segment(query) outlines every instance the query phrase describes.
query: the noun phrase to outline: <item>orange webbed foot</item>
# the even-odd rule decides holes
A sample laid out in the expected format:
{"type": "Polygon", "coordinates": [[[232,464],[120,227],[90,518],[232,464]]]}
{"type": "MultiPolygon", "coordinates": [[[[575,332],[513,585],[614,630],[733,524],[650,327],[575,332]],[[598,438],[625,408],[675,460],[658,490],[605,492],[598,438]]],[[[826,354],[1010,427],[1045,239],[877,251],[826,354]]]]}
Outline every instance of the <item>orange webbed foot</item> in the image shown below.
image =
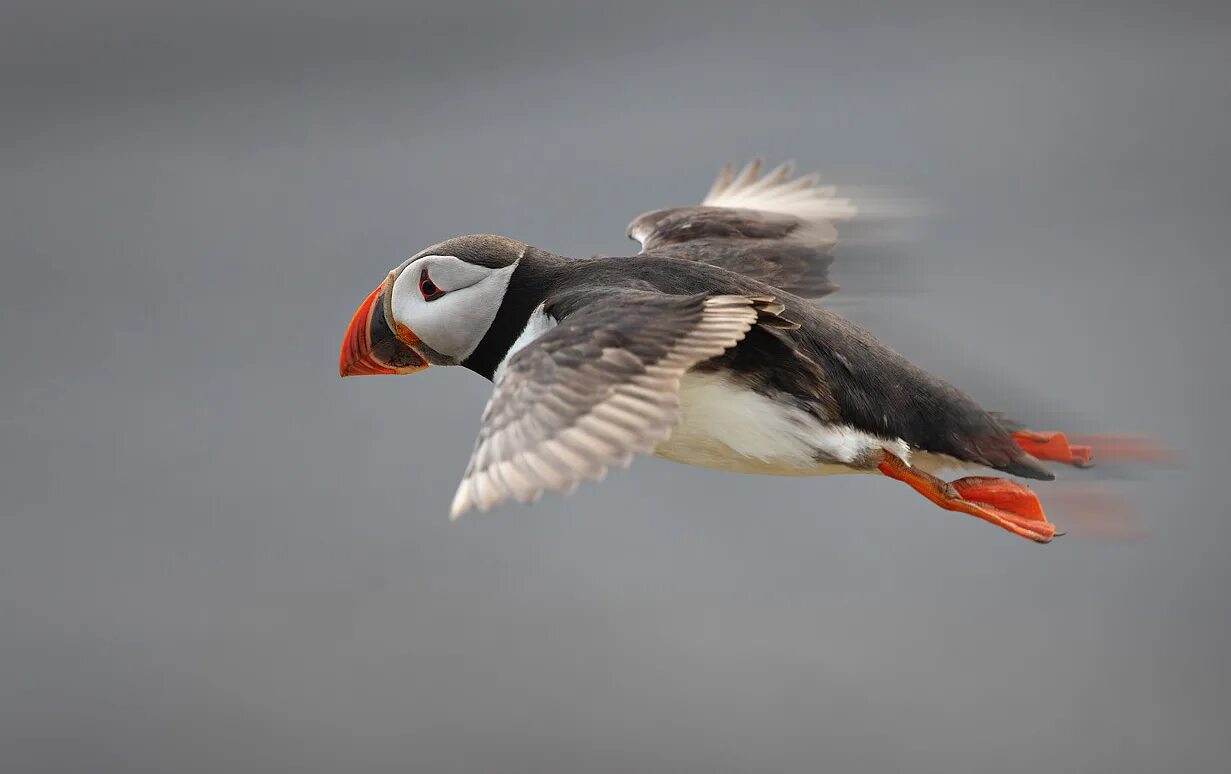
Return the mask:
{"type": "Polygon", "coordinates": [[[1071,444],[1064,433],[1051,431],[1045,432],[1022,430],[1010,434],[1018,446],[1038,459],[1059,462],[1079,467],[1089,467],[1093,465],[1093,448],[1089,445],[1071,444]]]}
{"type": "Polygon", "coordinates": [[[993,522],[1021,536],[1040,542],[1046,542],[1056,535],[1055,527],[1047,519],[1038,498],[1032,490],[1011,480],[992,477],[980,477],[976,476],[959,479],[950,484],[963,500],[992,513],[1001,521],[993,522]]]}
{"type": "Polygon", "coordinates": [[[990,477],[966,477],[949,483],[911,466],[887,451],[878,468],[883,474],[906,483],[942,508],[974,516],[1034,542],[1047,543],[1057,535],[1055,528],[1047,519],[1037,498],[1031,490],[1010,480],[990,477]]]}

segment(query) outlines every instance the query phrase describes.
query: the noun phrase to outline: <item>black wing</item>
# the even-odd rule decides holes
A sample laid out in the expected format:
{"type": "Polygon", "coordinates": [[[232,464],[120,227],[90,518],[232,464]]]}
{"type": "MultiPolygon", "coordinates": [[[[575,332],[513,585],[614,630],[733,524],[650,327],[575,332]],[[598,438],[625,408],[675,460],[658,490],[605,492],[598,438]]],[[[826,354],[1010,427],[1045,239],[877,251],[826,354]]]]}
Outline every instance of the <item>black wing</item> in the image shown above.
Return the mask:
{"type": "Polygon", "coordinates": [[[723,168],[701,205],[663,209],[643,214],[631,222],[627,234],[642,244],[642,253],[673,257],[718,266],[756,279],[795,295],[816,298],[836,290],[828,275],[833,258],[829,253],[838,240],[834,222],[851,218],[856,211],[848,200],[834,197],[833,187],[817,187],[817,174],[792,179],[791,164],[783,164],[761,178],[761,161],[757,158],[735,176],[729,164],[723,168]]]}
{"type": "Polygon", "coordinates": [[[513,355],[496,378],[495,391],[485,410],[475,450],[450,510],[454,518],[475,505],[483,511],[509,498],[530,502],[545,490],[570,491],[582,480],[599,480],[611,465],[626,466],[635,452],[648,452],[668,437],[679,418],[678,386],[682,374],[693,365],[718,355],[742,340],[767,305],[782,309],[770,299],[739,296],[672,296],[646,291],[617,290],[590,292],[547,303],[547,309],[560,323],[513,355]]]}

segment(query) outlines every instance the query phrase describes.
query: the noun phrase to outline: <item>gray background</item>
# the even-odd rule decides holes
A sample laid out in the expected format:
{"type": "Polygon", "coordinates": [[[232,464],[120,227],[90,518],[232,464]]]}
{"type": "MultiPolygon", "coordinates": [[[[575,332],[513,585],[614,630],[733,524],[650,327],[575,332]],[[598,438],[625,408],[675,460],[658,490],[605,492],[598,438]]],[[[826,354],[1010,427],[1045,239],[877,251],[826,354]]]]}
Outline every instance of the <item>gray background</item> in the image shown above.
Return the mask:
{"type": "MultiPolygon", "coordinates": [[[[0,364],[0,768],[7,772],[475,771],[1223,772],[1231,743],[1227,470],[1228,203],[1231,199],[1231,24],[1223,4],[1064,3],[1050,10],[949,3],[749,4],[380,2],[58,2],[6,0],[0,13],[0,364]],[[1074,418],[1083,428],[1145,432],[1183,450],[1186,464],[1098,484],[1133,505],[1142,540],[1067,539],[1043,548],[929,504],[901,485],[878,479],[781,480],[731,476],[647,459],[569,498],[446,521],[490,385],[464,370],[434,369],[411,379],[338,380],[337,346],[353,308],[395,263],[424,245],[461,232],[496,231],[570,255],[630,251],[623,225],[642,209],[696,201],[720,162],[757,153],[794,157],[838,182],[906,197],[931,214],[882,246],[898,265],[895,291],[850,309],[893,345],[971,389],[988,406],[1074,418]]],[[[838,255],[858,287],[858,261],[879,252],[863,242],[838,255]]]]}

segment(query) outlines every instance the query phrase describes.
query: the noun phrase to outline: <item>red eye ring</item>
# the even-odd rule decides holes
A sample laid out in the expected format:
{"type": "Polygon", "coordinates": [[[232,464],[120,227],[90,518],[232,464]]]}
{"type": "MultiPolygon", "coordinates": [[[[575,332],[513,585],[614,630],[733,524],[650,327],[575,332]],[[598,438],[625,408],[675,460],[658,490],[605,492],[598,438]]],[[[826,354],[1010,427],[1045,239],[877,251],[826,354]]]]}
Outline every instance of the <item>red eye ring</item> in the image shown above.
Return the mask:
{"type": "Polygon", "coordinates": [[[431,301],[444,295],[446,292],[439,288],[431,279],[426,268],[422,273],[419,280],[419,289],[422,296],[425,301],[431,301]]]}

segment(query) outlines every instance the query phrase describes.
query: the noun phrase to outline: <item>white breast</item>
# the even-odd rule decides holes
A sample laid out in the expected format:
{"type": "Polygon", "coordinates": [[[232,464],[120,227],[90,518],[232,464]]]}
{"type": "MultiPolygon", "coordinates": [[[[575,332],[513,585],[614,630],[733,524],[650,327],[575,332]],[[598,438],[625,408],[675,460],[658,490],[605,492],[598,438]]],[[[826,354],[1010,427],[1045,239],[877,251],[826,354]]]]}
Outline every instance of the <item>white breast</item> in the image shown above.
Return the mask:
{"type": "Polygon", "coordinates": [[[910,450],[902,440],[879,438],[847,426],[822,423],[812,414],[744,387],[727,374],[687,372],[682,379],[679,393],[681,404],[681,421],[668,439],[655,448],[654,455],[683,463],[735,472],[805,476],[861,472],[846,465],[816,462],[818,456],[847,463],[865,456],[870,451],[886,448],[908,461],[910,450]]]}
{"type": "Polygon", "coordinates": [[[524,328],[495,369],[493,376],[493,383],[499,383],[509,361],[514,354],[552,329],[557,325],[557,321],[545,312],[545,304],[539,304],[531,313],[524,328]]]}

